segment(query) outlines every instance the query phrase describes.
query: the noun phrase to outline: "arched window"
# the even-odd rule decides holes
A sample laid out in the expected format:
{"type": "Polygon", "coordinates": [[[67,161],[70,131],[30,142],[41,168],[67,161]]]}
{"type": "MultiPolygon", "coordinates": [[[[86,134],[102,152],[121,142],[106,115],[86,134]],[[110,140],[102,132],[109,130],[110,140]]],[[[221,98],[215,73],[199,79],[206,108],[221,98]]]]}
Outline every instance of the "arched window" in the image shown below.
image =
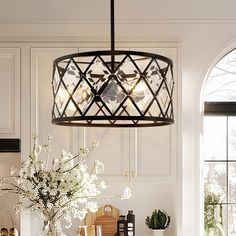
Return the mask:
{"type": "Polygon", "coordinates": [[[204,224],[205,236],[236,236],[236,49],[235,49],[223,57],[213,68],[208,78],[204,91],[204,224]]]}

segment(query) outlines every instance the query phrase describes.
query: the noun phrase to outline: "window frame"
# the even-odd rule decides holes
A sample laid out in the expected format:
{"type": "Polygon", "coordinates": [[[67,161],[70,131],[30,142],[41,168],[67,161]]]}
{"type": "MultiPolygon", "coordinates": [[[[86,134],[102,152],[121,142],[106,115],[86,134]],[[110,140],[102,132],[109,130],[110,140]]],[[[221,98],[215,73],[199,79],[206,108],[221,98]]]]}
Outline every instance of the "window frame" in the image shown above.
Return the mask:
{"type": "Polygon", "coordinates": [[[228,125],[228,119],[231,115],[236,117],[236,102],[212,102],[206,101],[208,102],[204,102],[204,117],[207,116],[225,116],[226,118],[227,125],[226,126],[226,137],[227,141],[226,142],[227,147],[226,152],[226,159],[224,160],[214,160],[204,159],[203,162],[206,163],[225,163],[226,165],[226,198],[225,202],[220,203],[221,205],[226,206],[227,206],[227,216],[226,221],[227,219],[226,230],[226,235],[228,236],[230,235],[229,228],[229,208],[228,206],[232,205],[236,206],[236,202],[230,202],[229,199],[229,163],[236,163],[236,159],[234,160],[229,159],[228,150],[228,136],[229,132],[228,125]]]}
{"type": "Polygon", "coordinates": [[[236,116],[236,102],[204,102],[204,116],[209,115],[220,116],[218,115],[227,116],[236,116]]]}

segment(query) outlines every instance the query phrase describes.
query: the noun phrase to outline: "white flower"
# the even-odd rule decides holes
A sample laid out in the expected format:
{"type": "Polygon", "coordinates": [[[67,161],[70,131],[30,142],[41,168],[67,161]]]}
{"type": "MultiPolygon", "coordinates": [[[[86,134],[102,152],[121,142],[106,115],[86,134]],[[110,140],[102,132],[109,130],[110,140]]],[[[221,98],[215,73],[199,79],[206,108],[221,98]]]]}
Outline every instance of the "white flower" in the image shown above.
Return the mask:
{"type": "Polygon", "coordinates": [[[102,181],[99,183],[99,187],[102,189],[106,189],[107,187],[106,183],[104,182],[106,181],[102,181]]]}
{"type": "Polygon", "coordinates": [[[131,198],[131,189],[129,187],[125,187],[123,195],[121,197],[122,200],[125,200],[131,198]]]}
{"type": "Polygon", "coordinates": [[[94,161],[95,169],[95,173],[98,174],[102,173],[104,170],[104,164],[98,160],[96,160],[94,161]]]}
{"type": "MultiPolygon", "coordinates": [[[[48,136],[48,144],[43,146],[47,154],[47,163],[43,158],[39,158],[42,147],[37,142],[37,138],[35,135],[34,142],[34,147],[32,152],[28,159],[23,162],[18,176],[13,176],[16,170],[14,167],[11,170],[12,179],[16,181],[16,186],[10,186],[14,192],[19,194],[19,201],[17,206],[22,209],[28,209],[39,214],[38,215],[47,220],[48,216],[53,214],[56,219],[63,215],[68,224],[67,227],[71,227],[72,218],[79,218],[81,221],[85,216],[88,210],[93,212],[97,210],[97,202],[94,200],[102,197],[100,190],[106,188],[106,185],[104,181],[98,181],[98,176],[104,169],[103,163],[96,159],[92,168],[89,168],[86,162],[87,157],[90,151],[88,148],[82,148],[77,156],[74,157],[71,153],[62,150],[60,158],[53,158],[53,161],[50,161],[50,153],[52,149],[51,144],[52,137],[48,136]],[[46,164],[51,162],[51,168],[46,164]],[[47,170],[43,167],[47,165],[47,170]]],[[[121,199],[127,199],[131,197],[131,192],[129,188],[126,188],[124,193],[121,197],[121,199]]],[[[7,178],[0,177],[0,185],[8,186],[7,178]]],[[[98,142],[94,141],[91,149],[94,147],[98,147],[98,142]]]]}
{"type": "Polygon", "coordinates": [[[88,155],[89,153],[89,149],[85,147],[85,148],[82,149],[84,155],[88,155]]]}
{"type": "Polygon", "coordinates": [[[68,159],[68,155],[66,151],[64,150],[62,150],[62,155],[61,153],[63,160],[67,160],[68,159]]]}
{"type": "Polygon", "coordinates": [[[80,164],[79,167],[80,171],[84,173],[87,169],[88,168],[87,165],[83,164],[80,164]]]}
{"type": "Polygon", "coordinates": [[[51,203],[47,203],[47,207],[52,209],[53,208],[53,204],[51,203]]]}
{"type": "Polygon", "coordinates": [[[79,203],[86,203],[87,202],[87,198],[84,198],[82,197],[77,200],[79,203]]]}
{"type": "Polygon", "coordinates": [[[99,142],[95,140],[92,142],[92,147],[99,147],[99,142]]]}
{"type": "Polygon", "coordinates": [[[91,201],[92,202],[88,202],[86,205],[86,209],[87,208],[92,212],[96,212],[98,209],[97,202],[91,201]]]}
{"type": "Polygon", "coordinates": [[[37,157],[39,156],[42,150],[42,146],[40,145],[36,145],[35,148],[34,152],[34,156],[37,157]]]}
{"type": "Polygon", "coordinates": [[[48,135],[48,141],[49,143],[54,140],[54,137],[50,135],[48,135]]]}
{"type": "Polygon", "coordinates": [[[89,181],[91,183],[98,179],[97,175],[91,175],[89,181]]]}
{"type": "Polygon", "coordinates": [[[67,213],[67,214],[64,215],[64,218],[68,224],[64,227],[69,228],[70,228],[72,224],[72,222],[71,215],[67,213]]]}
{"type": "Polygon", "coordinates": [[[38,136],[35,132],[32,136],[32,137],[35,141],[38,137],[38,136]]]}
{"type": "Polygon", "coordinates": [[[80,219],[78,220],[83,220],[85,217],[87,213],[87,210],[85,209],[79,209],[76,213],[75,215],[77,219],[78,218],[80,219]]]}

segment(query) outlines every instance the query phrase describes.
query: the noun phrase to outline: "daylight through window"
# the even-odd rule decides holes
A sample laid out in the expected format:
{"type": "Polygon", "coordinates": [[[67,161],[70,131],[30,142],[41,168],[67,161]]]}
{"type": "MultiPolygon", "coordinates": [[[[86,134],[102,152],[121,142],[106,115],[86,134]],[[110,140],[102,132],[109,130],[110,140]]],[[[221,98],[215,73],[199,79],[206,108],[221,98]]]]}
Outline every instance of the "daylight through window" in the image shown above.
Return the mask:
{"type": "Polygon", "coordinates": [[[204,224],[205,236],[236,236],[236,50],[233,50],[218,62],[211,72],[208,79],[204,92],[205,109],[204,124],[204,224]]]}

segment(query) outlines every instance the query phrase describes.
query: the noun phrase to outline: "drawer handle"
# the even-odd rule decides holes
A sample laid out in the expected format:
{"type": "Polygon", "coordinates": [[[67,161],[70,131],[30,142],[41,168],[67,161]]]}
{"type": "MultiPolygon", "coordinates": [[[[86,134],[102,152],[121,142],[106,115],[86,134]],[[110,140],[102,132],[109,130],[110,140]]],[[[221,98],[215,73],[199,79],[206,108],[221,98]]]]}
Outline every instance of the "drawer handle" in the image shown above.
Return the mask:
{"type": "Polygon", "coordinates": [[[127,169],[124,173],[124,177],[127,178],[128,178],[128,173],[127,169]]]}

